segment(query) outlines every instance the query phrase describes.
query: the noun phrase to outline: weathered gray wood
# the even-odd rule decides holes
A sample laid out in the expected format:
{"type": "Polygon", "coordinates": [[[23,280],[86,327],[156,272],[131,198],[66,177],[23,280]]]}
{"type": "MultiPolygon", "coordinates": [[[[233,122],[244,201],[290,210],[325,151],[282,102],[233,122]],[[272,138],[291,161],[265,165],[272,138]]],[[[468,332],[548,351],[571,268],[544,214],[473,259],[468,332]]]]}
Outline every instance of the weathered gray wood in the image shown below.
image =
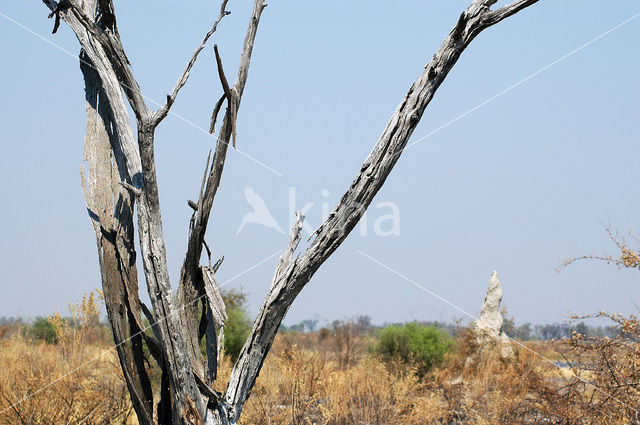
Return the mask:
{"type": "Polygon", "coordinates": [[[112,140],[114,135],[108,130],[111,126],[112,112],[97,73],[88,63],[88,58],[81,54],[81,67],[85,81],[87,122],[84,158],[89,167],[88,179],[81,167],[81,179],[87,207],[96,235],[105,302],[120,362],[131,397],[132,403],[141,424],[153,424],[153,401],[150,382],[144,366],[140,329],[136,321],[131,320],[139,304],[137,288],[137,277],[133,247],[133,201],[125,190],[117,184],[121,180],[112,152],[112,140]],[[128,339],[132,339],[130,345],[125,343],[128,339]]]}
{"type": "MultiPolygon", "coordinates": [[[[197,330],[199,326],[199,312],[197,301],[204,295],[200,275],[199,264],[208,223],[214,200],[219,187],[230,141],[233,132],[232,123],[236,116],[248,77],[248,71],[258,26],[262,12],[267,5],[261,0],[255,0],[244,43],[238,73],[234,85],[230,90],[234,92],[235,100],[235,110],[227,109],[223,121],[222,127],[218,135],[214,153],[208,173],[203,181],[204,190],[201,189],[197,204],[198,208],[191,220],[187,250],[181,271],[180,282],[178,289],[178,304],[184,307],[180,312],[183,327],[187,336],[187,342],[195,371],[200,376],[204,376],[204,371],[211,368],[203,363],[201,358],[198,334],[197,330]]],[[[207,358],[213,358],[214,353],[207,353],[207,358]]],[[[206,163],[209,167],[209,158],[206,163]]],[[[216,349],[220,350],[221,344],[216,349]]]]}
{"type": "MultiPolygon", "coordinates": [[[[114,132],[117,136],[117,146],[114,154],[119,165],[123,165],[127,173],[127,182],[133,184],[136,188],[141,188],[141,176],[142,168],[136,140],[131,125],[122,94],[120,83],[103,47],[93,38],[91,34],[83,25],[78,16],[84,13],[76,4],[77,0],[70,2],[71,6],[63,9],[58,13],[70,27],[73,31],[90,61],[91,66],[97,71],[103,88],[113,111],[114,118],[112,123],[115,127],[114,132]]],[[[52,0],[48,0],[47,4],[51,10],[56,10],[58,4],[52,0]]]]}
{"type": "MultiPolygon", "coordinates": [[[[193,366],[185,342],[185,334],[179,328],[179,322],[174,316],[175,307],[171,303],[169,278],[167,268],[154,158],[154,132],[157,125],[168,112],[178,92],[185,82],[198,54],[225,12],[226,0],[222,5],[220,17],[190,61],[165,105],[155,114],[150,113],[131,70],[116,30],[112,2],[104,2],[112,18],[107,26],[101,26],[88,14],[84,3],[72,0],[63,7],[52,0],[46,1],[57,17],[64,19],[71,27],[96,69],[104,86],[105,91],[114,111],[114,123],[117,145],[114,150],[118,159],[127,168],[127,177],[124,182],[141,192],[138,209],[138,227],[147,287],[157,315],[163,318],[155,327],[160,336],[166,365],[170,370],[168,377],[173,393],[174,405],[173,420],[177,423],[185,420],[185,406],[192,406],[198,412],[204,412],[204,406],[192,375],[193,366]],[[138,121],[138,149],[134,148],[133,134],[120,91],[121,86],[127,96],[138,121]]],[[[243,66],[239,72],[241,76],[233,89],[237,92],[239,85],[242,89],[246,81],[248,63],[257,25],[256,13],[250,28],[254,29],[249,48],[243,49],[243,66]]],[[[260,12],[265,5],[261,3],[260,12]]]]}
{"type": "Polygon", "coordinates": [[[280,281],[281,277],[286,274],[289,268],[292,264],[293,255],[299,244],[302,233],[302,227],[305,217],[299,210],[296,214],[296,221],[290,233],[290,237],[288,245],[279,259],[270,288],[272,290],[276,284],[280,281]]]}
{"type": "MultiPolygon", "coordinates": [[[[236,136],[237,104],[237,94],[234,88],[230,88],[225,74],[223,68],[222,60],[219,53],[217,45],[214,45],[214,49],[219,77],[223,89],[224,95],[228,102],[228,108],[230,116],[231,130],[234,149],[236,146],[236,136]]],[[[221,105],[220,105],[219,101],[214,108],[212,119],[211,128],[214,129],[217,112],[221,105]]]]}
{"type": "Polygon", "coordinates": [[[216,380],[217,372],[217,368],[221,352],[224,342],[224,328],[227,317],[226,308],[217,283],[215,277],[213,268],[208,266],[201,267],[203,279],[203,283],[206,300],[206,315],[207,319],[206,336],[207,372],[211,383],[216,380]],[[219,332],[218,336],[215,332],[219,332]]]}
{"type": "MultiPolygon", "coordinates": [[[[185,342],[185,337],[180,328],[179,319],[174,313],[175,309],[171,302],[171,292],[167,267],[153,152],[153,136],[155,128],[152,115],[147,108],[122,47],[113,18],[108,23],[94,22],[93,17],[87,15],[82,3],[77,0],[69,1],[63,8],[53,1],[49,0],[47,5],[71,27],[99,76],[107,98],[113,111],[115,140],[114,155],[127,170],[125,182],[142,191],[138,207],[138,230],[147,285],[154,309],[163,319],[158,322],[157,328],[161,338],[164,364],[169,370],[167,376],[171,389],[173,410],[172,415],[174,423],[190,423],[191,407],[204,416],[205,405],[195,382],[185,342]],[[138,143],[136,147],[131,125],[122,95],[121,89],[125,92],[138,121],[138,143]]],[[[113,9],[111,1],[108,8],[113,9]]]]}
{"type": "Polygon", "coordinates": [[[153,132],[149,126],[139,131],[140,151],[143,168],[143,179],[144,191],[138,206],[138,228],[143,261],[148,290],[156,314],[162,318],[157,324],[163,343],[163,352],[166,364],[170,371],[169,380],[174,400],[173,423],[189,423],[192,412],[191,407],[204,415],[205,405],[192,373],[193,367],[186,343],[186,336],[181,328],[177,310],[172,301],[170,284],[163,233],[154,154],[153,132]]]}
{"type": "Polygon", "coordinates": [[[207,302],[211,305],[212,318],[216,321],[217,324],[222,325],[225,323],[227,318],[225,305],[217,284],[212,267],[204,266],[201,269],[203,274],[204,290],[207,298],[207,302]]]}
{"type": "Polygon", "coordinates": [[[234,408],[231,423],[237,423],[243,405],[250,393],[281,322],[293,301],[320,266],[338,247],[355,226],[392,170],[433,96],[467,46],[481,31],[537,1],[533,0],[520,0],[494,11],[489,9],[497,0],[474,0],[461,17],[436,53],[426,66],[422,74],[413,84],[391,118],[375,146],[351,185],[331,214],[316,232],[314,240],[301,258],[294,261],[289,267],[274,283],[263,303],[250,335],[233,369],[225,395],[226,402],[234,408]]]}

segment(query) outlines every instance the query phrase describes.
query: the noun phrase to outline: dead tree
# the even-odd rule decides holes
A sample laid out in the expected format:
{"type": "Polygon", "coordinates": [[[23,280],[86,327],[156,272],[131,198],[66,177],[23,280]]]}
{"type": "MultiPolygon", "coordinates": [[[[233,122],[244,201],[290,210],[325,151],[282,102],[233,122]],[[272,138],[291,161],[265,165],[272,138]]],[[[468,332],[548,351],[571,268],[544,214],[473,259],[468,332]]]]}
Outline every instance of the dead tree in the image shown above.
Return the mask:
{"type": "Polygon", "coordinates": [[[266,6],[263,0],[255,0],[234,85],[227,79],[217,47],[215,52],[222,95],[214,107],[210,127],[213,133],[218,113],[226,105],[213,156],[208,158],[198,202],[188,202],[194,211],[190,222],[188,244],[179,282],[177,304],[171,296],[154,157],[154,131],[167,115],[181,89],[186,83],[196,59],[225,16],[228,0],[224,0],[214,24],[194,53],[162,107],[155,111],[150,110],[136,80],[120,39],[112,0],[43,0],[55,19],[54,34],[63,20],[72,29],[81,45],[80,63],[85,82],[87,119],[85,153],[90,175],[81,175],[87,207],[96,234],[105,301],[120,361],[136,413],[141,424],[237,424],[282,320],[295,298],[321,265],[339,246],[355,226],[392,170],[434,94],[467,46],[483,30],[533,4],[539,0],[519,0],[494,10],[490,9],[498,0],[474,0],[462,14],[420,76],[411,86],[351,185],[327,219],[315,232],[310,246],[302,253],[294,256],[301,236],[303,216],[298,215],[287,246],[279,261],[269,290],[233,370],[225,392],[220,394],[210,388],[216,377],[226,313],[215,278],[216,266],[200,264],[208,220],[221,179],[229,143],[235,144],[236,119],[247,80],[252,51],[262,13],[266,6]],[[143,268],[152,308],[145,306],[139,299],[134,241],[136,212],[143,268]],[[162,371],[161,393],[154,398],[142,345],[147,347],[162,371]],[[126,100],[135,114],[136,133],[127,113],[126,100]],[[144,316],[152,323],[151,332],[141,323],[144,316]],[[201,355],[199,342],[206,341],[206,356],[201,355]]]}

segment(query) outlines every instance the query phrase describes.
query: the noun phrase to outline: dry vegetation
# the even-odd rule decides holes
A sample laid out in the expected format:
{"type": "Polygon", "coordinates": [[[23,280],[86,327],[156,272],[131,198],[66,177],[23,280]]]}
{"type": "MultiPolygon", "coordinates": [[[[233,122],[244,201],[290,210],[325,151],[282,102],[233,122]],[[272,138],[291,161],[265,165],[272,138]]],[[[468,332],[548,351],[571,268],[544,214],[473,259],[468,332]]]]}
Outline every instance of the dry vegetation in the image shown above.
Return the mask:
{"type": "Polygon", "coordinates": [[[89,294],[78,304],[70,306],[71,317],[69,322],[56,315],[49,319],[58,336],[58,344],[49,344],[43,341],[36,342],[19,332],[0,340],[0,409],[5,412],[0,415],[0,425],[27,424],[95,424],[128,423],[133,414],[115,351],[104,352],[106,347],[102,338],[102,328],[97,326],[98,310],[95,295],[89,294]]]}
{"type": "MultiPolygon", "coordinates": [[[[568,424],[634,424],[635,411],[622,405],[637,406],[640,399],[637,388],[640,324],[612,315],[624,329],[619,338],[604,341],[587,339],[578,334],[561,345],[538,342],[532,345],[535,349],[564,354],[572,364],[572,370],[560,370],[549,362],[523,348],[516,350],[516,357],[509,361],[500,358],[497,349],[477,347],[469,331],[461,332],[442,366],[433,369],[421,380],[414,367],[398,361],[384,361],[370,352],[371,335],[363,333],[354,336],[350,349],[351,361],[344,361],[346,347],[332,334],[328,336],[321,332],[279,335],[243,414],[242,423],[246,425],[325,424],[532,424],[545,423],[568,424]],[[615,399],[597,391],[596,387],[612,395],[615,399]]],[[[107,424],[135,423],[124,382],[113,350],[101,356],[106,344],[92,336],[90,314],[79,306],[74,317],[78,318],[78,328],[66,324],[57,316],[50,319],[62,336],[57,344],[36,343],[21,335],[14,335],[0,342],[0,411],[54,381],[54,383],[0,416],[0,424],[107,424]]],[[[231,368],[230,360],[225,357],[219,382],[225,382],[231,368]]]]}
{"type": "MultiPolygon", "coordinates": [[[[460,331],[443,361],[424,374],[411,362],[377,355],[372,348],[378,340],[370,326],[359,321],[335,321],[331,328],[309,333],[291,332],[278,335],[249,401],[243,411],[241,423],[245,425],[378,424],[565,424],[569,425],[640,424],[640,323],[636,317],[601,313],[574,318],[580,320],[596,318],[608,320],[618,331],[613,337],[594,337],[573,331],[570,338],[558,342],[526,341],[517,346],[514,359],[505,360],[500,356],[498,347],[478,347],[469,329],[460,331]],[[559,369],[553,361],[562,361],[565,366],[559,369]]],[[[70,306],[70,319],[55,315],[48,319],[55,332],[56,343],[36,342],[28,333],[5,326],[0,331],[0,424],[134,424],[135,420],[115,351],[106,351],[111,343],[98,319],[98,298],[90,293],[80,303],[70,306]]],[[[639,252],[620,243],[621,258],[617,265],[636,269],[639,252]]],[[[226,382],[231,369],[231,359],[226,355],[221,366],[218,383],[226,382]]],[[[612,257],[590,257],[612,262],[612,257]]],[[[160,378],[151,371],[155,382],[160,378]]],[[[239,309],[241,300],[233,304],[239,309]]]]}
{"type": "Polygon", "coordinates": [[[619,334],[612,338],[590,338],[575,331],[566,342],[566,350],[562,351],[566,357],[572,359],[570,363],[572,375],[562,388],[556,393],[558,404],[562,409],[561,415],[574,418],[576,423],[615,423],[636,424],[640,423],[640,351],[640,323],[635,316],[625,317],[614,314],[600,313],[589,317],[606,318],[618,326],[619,334]]]}

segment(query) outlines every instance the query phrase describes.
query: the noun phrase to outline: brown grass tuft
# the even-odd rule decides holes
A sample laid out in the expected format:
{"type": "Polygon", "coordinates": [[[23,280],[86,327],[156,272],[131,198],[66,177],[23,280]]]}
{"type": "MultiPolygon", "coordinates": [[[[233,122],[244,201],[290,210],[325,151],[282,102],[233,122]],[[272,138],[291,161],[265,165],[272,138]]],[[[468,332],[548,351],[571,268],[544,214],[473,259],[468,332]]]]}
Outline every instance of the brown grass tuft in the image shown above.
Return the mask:
{"type": "Polygon", "coordinates": [[[43,342],[34,342],[19,334],[0,340],[0,411],[7,409],[0,417],[0,425],[29,424],[78,424],[85,423],[98,424],[129,423],[133,413],[128,398],[127,390],[115,352],[110,351],[102,355],[105,345],[91,342],[98,315],[98,304],[95,296],[91,294],[84,297],[81,302],[70,307],[71,323],[64,321],[58,314],[49,319],[58,333],[59,343],[54,345],[43,342]]]}

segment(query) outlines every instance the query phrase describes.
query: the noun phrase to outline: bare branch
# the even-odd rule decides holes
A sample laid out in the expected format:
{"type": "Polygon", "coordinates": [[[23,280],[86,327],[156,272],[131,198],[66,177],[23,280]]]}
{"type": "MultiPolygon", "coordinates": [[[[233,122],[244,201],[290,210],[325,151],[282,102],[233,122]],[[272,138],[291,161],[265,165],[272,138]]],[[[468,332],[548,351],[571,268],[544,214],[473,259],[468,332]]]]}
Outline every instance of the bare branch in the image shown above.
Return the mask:
{"type": "Polygon", "coordinates": [[[63,10],[72,5],[68,0],[61,0],[55,7],[52,11],[48,16],[49,20],[55,16],[55,20],[53,29],[51,34],[56,34],[61,22],[60,13],[63,10]]]}
{"type": "Polygon", "coordinates": [[[216,379],[217,373],[217,367],[224,342],[224,327],[227,317],[226,308],[217,283],[212,267],[201,267],[203,282],[207,303],[206,351],[207,357],[207,365],[208,377],[211,383],[216,379]],[[219,335],[216,335],[216,326],[219,327],[219,335]]]}
{"type": "Polygon", "coordinates": [[[234,92],[235,97],[234,114],[230,113],[232,108],[227,108],[217,140],[216,146],[204,189],[198,201],[198,211],[192,220],[187,251],[181,272],[178,294],[179,304],[187,306],[180,313],[184,331],[189,337],[190,356],[194,365],[194,370],[204,373],[198,339],[198,310],[192,302],[203,294],[197,277],[204,239],[212,207],[221,179],[230,139],[232,135],[231,122],[235,119],[240,103],[242,94],[247,81],[249,65],[261,14],[265,6],[263,0],[255,0],[253,11],[249,21],[247,32],[244,42],[238,74],[235,84],[230,90],[234,92]],[[199,367],[195,362],[201,363],[199,367]]]}
{"type": "Polygon", "coordinates": [[[201,203],[203,198],[205,187],[207,180],[207,174],[209,169],[209,165],[211,160],[211,151],[209,151],[207,158],[207,160],[204,171],[199,194],[198,205],[198,210],[202,209],[201,208],[201,203]]]}
{"type": "MultiPolygon", "coordinates": [[[[228,124],[231,118],[230,111],[226,112],[222,128],[218,136],[217,142],[205,189],[201,196],[202,209],[199,209],[196,228],[191,233],[187,257],[199,257],[201,252],[203,240],[213,202],[219,186],[225,162],[227,150],[231,136],[228,130],[228,124]]],[[[234,85],[236,97],[236,111],[238,110],[248,75],[248,70],[254,43],[262,11],[267,5],[261,0],[255,0],[254,7],[245,38],[238,75],[234,85]]]]}
{"type": "MultiPolygon", "coordinates": [[[[225,115],[223,125],[218,137],[212,163],[204,192],[201,191],[201,201],[202,207],[198,214],[197,225],[191,235],[187,257],[192,253],[199,258],[202,242],[215,196],[219,187],[231,135],[228,131],[228,125],[232,115],[228,110],[225,115]]],[[[263,0],[255,0],[254,7],[247,31],[241,56],[241,60],[236,81],[234,85],[236,98],[235,108],[236,112],[239,108],[243,92],[246,85],[251,56],[262,12],[266,6],[263,0]]]]}
{"type": "Polygon", "coordinates": [[[128,190],[134,195],[138,198],[142,195],[142,190],[141,190],[126,182],[122,181],[118,182],[121,186],[128,190]]]}
{"type": "Polygon", "coordinates": [[[212,267],[211,256],[211,251],[207,243],[206,244],[206,240],[203,239],[203,244],[207,254],[209,267],[212,267]]]}
{"type": "Polygon", "coordinates": [[[214,50],[216,59],[217,67],[219,78],[225,94],[227,97],[229,99],[233,97],[226,77],[224,71],[222,62],[217,45],[218,44],[214,44],[214,50]]]}
{"type": "MultiPolygon", "coordinates": [[[[162,347],[167,383],[171,388],[171,402],[174,420],[181,423],[182,411],[192,401],[199,410],[204,411],[205,405],[195,381],[183,330],[173,305],[163,234],[154,157],[154,127],[149,113],[115,29],[115,20],[111,23],[112,27],[99,27],[74,0],[72,5],[59,13],[72,29],[86,52],[91,64],[98,73],[107,99],[113,111],[112,127],[116,135],[113,149],[126,163],[126,176],[123,180],[140,189],[144,188],[138,207],[138,228],[147,287],[155,312],[165,319],[159,322],[157,327],[162,347]],[[138,121],[138,143],[136,143],[126,106],[122,97],[122,89],[126,94],[138,121]]],[[[130,318],[129,325],[136,324],[139,312],[130,318]]],[[[137,361],[136,366],[141,375],[144,366],[137,361]]],[[[142,400],[151,400],[151,396],[143,395],[142,400]]],[[[169,407],[166,401],[163,406],[169,407]]]]}
{"type": "Polygon", "coordinates": [[[223,325],[226,321],[227,317],[225,305],[216,280],[214,272],[212,267],[205,266],[201,267],[203,275],[204,287],[207,300],[211,307],[212,316],[218,325],[223,325]]]}
{"type": "MultiPolygon", "coordinates": [[[[233,141],[233,147],[236,147],[236,97],[235,89],[230,89],[224,71],[222,62],[217,45],[214,45],[214,49],[219,77],[225,96],[228,101],[230,117],[231,130],[233,141]]],[[[217,103],[212,116],[210,132],[214,126],[217,115],[216,109],[220,110],[217,103]]]]}
{"type": "Polygon", "coordinates": [[[360,171],[349,188],[331,214],[318,230],[312,243],[301,258],[293,262],[272,287],[264,301],[251,333],[245,344],[233,369],[225,397],[228,404],[235,407],[234,418],[239,418],[240,412],[254,384],[264,359],[264,353],[268,352],[280,324],[292,302],[324,261],[334,252],[356,225],[392,170],[424,112],[437,90],[470,42],[483,30],[499,21],[486,21],[485,17],[496,0],[476,0],[468,7],[432,59],[425,67],[424,72],[413,84],[396,110],[360,171]]]}
{"type": "Polygon", "coordinates": [[[58,4],[53,0],[43,0],[44,4],[52,11],[51,16],[55,15],[64,19],[74,32],[81,45],[87,52],[102,77],[101,68],[104,64],[94,56],[93,50],[101,50],[99,55],[111,63],[111,71],[117,73],[119,84],[125,92],[132,108],[138,119],[148,118],[149,112],[138,83],[133,75],[131,67],[121,42],[115,23],[112,0],[102,0],[98,2],[101,7],[101,26],[95,21],[93,16],[88,15],[90,5],[95,2],[80,2],[76,0],[61,0],[58,4]],[[88,47],[87,43],[95,45],[88,47]],[[97,49],[98,44],[101,48],[97,49]]]}
{"type": "Polygon", "coordinates": [[[292,226],[289,242],[287,247],[279,259],[269,292],[263,303],[251,333],[233,369],[225,395],[225,399],[229,405],[234,406],[234,412],[233,423],[239,419],[244,401],[248,398],[249,394],[273,341],[279,327],[281,319],[271,323],[270,318],[281,313],[283,317],[290,305],[289,296],[291,303],[297,294],[291,292],[290,279],[297,264],[292,261],[293,254],[297,248],[300,241],[304,216],[301,212],[296,212],[296,223],[292,226]],[[246,351],[254,345],[261,347],[263,351],[261,356],[248,355],[246,351]]]}
{"type": "Polygon", "coordinates": [[[216,261],[217,262],[212,266],[214,273],[216,273],[222,264],[224,260],[225,257],[224,256],[222,257],[216,261]]]}
{"type": "Polygon", "coordinates": [[[288,245],[284,252],[280,258],[272,282],[272,287],[279,281],[281,276],[283,276],[291,264],[293,255],[298,246],[302,232],[302,227],[305,217],[300,210],[296,214],[296,222],[292,228],[288,245]]]}
{"type": "Polygon", "coordinates": [[[249,68],[254,44],[261,15],[267,4],[262,0],[255,0],[251,18],[247,31],[244,42],[243,50],[241,56],[239,70],[234,87],[239,99],[242,96],[248,77],[249,68]]]}
{"type": "Polygon", "coordinates": [[[226,94],[223,93],[223,94],[215,105],[213,111],[210,122],[211,122],[210,126],[209,133],[212,134],[215,132],[215,126],[219,112],[225,99],[226,99],[226,94]]]}
{"type": "Polygon", "coordinates": [[[578,261],[587,259],[601,261],[609,264],[613,264],[620,268],[640,269],[640,241],[629,231],[629,236],[637,241],[638,247],[635,249],[629,248],[625,239],[625,238],[619,236],[617,232],[614,233],[609,226],[605,226],[605,230],[609,238],[617,247],[620,251],[619,257],[615,257],[610,255],[601,255],[593,254],[574,257],[564,260],[555,270],[557,274],[566,267],[578,261]]]}
{"type": "Polygon", "coordinates": [[[539,0],[517,0],[494,11],[491,11],[484,16],[484,20],[487,25],[493,25],[517,13],[523,9],[537,2],[539,0]]]}
{"type": "Polygon", "coordinates": [[[190,73],[200,53],[204,48],[207,42],[217,29],[218,25],[224,17],[231,13],[225,10],[229,0],[223,0],[221,5],[220,12],[218,17],[209,31],[205,36],[200,45],[196,49],[172,91],[167,97],[165,104],[160,109],[154,113],[153,120],[155,127],[165,118],[176,99],[179,92],[185,85],[190,75],[190,73]]]}

